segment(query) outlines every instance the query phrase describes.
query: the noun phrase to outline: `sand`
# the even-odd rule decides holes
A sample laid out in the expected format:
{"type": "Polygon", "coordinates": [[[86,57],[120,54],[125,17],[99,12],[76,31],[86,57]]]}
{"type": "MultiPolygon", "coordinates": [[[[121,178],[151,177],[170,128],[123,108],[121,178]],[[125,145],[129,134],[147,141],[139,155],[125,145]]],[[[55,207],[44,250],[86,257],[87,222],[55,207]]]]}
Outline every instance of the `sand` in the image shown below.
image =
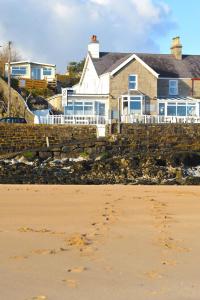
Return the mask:
{"type": "Polygon", "coordinates": [[[40,186],[0,185],[0,300],[7,300],[91,300],[133,300],[149,300],[153,299],[172,300],[200,300],[200,241],[199,237],[200,227],[200,187],[153,186],[40,186]]]}

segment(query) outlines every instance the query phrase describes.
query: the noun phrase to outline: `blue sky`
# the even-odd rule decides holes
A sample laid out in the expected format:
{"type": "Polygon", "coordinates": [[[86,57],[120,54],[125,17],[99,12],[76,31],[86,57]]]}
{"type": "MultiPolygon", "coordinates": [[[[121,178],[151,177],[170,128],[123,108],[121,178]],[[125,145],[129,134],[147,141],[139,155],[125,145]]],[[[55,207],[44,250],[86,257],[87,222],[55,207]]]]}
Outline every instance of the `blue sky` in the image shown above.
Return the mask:
{"type": "MultiPolygon", "coordinates": [[[[168,33],[168,38],[178,35],[181,37],[182,43],[184,47],[183,52],[187,54],[200,54],[200,0],[164,0],[168,4],[172,11],[172,16],[177,26],[168,33]]],[[[168,50],[168,39],[164,37],[160,39],[160,48],[161,52],[166,53],[168,50]]]]}
{"type": "Polygon", "coordinates": [[[101,51],[136,52],[169,53],[171,38],[177,35],[181,36],[182,43],[184,47],[184,53],[189,53],[200,54],[200,41],[199,36],[200,24],[199,20],[200,4],[200,0],[192,0],[188,1],[184,0],[0,0],[0,45],[12,40],[24,59],[33,60],[56,64],[58,71],[64,72],[69,61],[82,59],[86,54],[89,37],[93,34],[97,34],[100,41],[101,51]]]}

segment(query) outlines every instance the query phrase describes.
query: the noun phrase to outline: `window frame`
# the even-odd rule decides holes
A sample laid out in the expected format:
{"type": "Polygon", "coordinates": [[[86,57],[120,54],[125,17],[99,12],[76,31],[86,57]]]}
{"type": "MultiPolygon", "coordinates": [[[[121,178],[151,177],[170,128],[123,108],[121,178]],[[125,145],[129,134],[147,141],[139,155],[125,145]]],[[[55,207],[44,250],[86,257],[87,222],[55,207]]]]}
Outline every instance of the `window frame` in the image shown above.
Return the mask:
{"type": "Polygon", "coordinates": [[[179,81],[176,79],[171,80],[173,79],[169,80],[169,95],[172,96],[177,96],[179,93],[179,81]],[[172,83],[176,83],[175,86],[172,86],[172,83]],[[174,93],[172,90],[173,88],[175,91],[174,93]]]}
{"type": "Polygon", "coordinates": [[[138,88],[138,75],[136,74],[129,74],[128,79],[128,90],[131,90],[129,91],[133,90],[137,90],[138,88]],[[130,83],[135,83],[135,88],[130,88],[130,83]],[[131,76],[135,76],[135,81],[131,80],[130,79],[131,76]]]}
{"type": "Polygon", "coordinates": [[[27,67],[25,66],[12,66],[11,69],[11,76],[23,76],[27,74],[27,67]],[[26,72],[21,72],[21,73],[19,72],[24,70],[26,72]],[[13,71],[16,72],[14,75],[13,71]]]}
{"type": "Polygon", "coordinates": [[[52,68],[48,67],[43,67],[43,76],[52,76],[52,68]],[[50,74],[45,74],[46,70],[48,73],[50,70],[50,74]]]}
{"type": "Polygon", "coordinates": [[[122,100],[121,107],[122,115],[124,115],[124,103],[126,103],[127,111],[127,115],[143,115],[143,110],[144,102],[143,104],[144,99],[142,95],[133,95],[135,96],[131,95],[132,96],[128,95],[124,95],[123,97],[122,95],[122,100]],[[131,109],[131,102],[135,103],[134,102],[134,101],[136,102],[140,102],[140,109],[136,111],[140,112],[138,113],[134,113],[130,111],[134,109],[131,109]],[[133,99],[134,98],[136,99],[133,99]]]}

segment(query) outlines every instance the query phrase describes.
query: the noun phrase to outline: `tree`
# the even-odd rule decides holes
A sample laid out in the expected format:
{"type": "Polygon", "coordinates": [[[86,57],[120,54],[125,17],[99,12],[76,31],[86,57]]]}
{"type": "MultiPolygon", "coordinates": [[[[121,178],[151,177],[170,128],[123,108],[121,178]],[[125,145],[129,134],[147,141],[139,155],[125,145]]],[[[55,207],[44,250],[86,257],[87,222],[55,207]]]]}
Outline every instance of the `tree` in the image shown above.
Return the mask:
{"type": "Polygon", "coordinates": [[[80,78],[82,73],[85,62],[85,59],[84,59],[79,62],[77,62],[73,61],[68,64],[67,69],[68,75],[71,77],[80,78]]]}
{"type": "MultiPolygon", "coordinates": [[[[0,75],[3,76],[4,74],[5,67],[5,63],[9,62],[8,61],[9,54],[8,45],[5,46],[1,48],[0,49],[0,75]]],[[[21,56],[17,49],[13,46],[13,44],[12,43],[11,50],[11,62],[17,61],[21,60],[21,56]]]]}

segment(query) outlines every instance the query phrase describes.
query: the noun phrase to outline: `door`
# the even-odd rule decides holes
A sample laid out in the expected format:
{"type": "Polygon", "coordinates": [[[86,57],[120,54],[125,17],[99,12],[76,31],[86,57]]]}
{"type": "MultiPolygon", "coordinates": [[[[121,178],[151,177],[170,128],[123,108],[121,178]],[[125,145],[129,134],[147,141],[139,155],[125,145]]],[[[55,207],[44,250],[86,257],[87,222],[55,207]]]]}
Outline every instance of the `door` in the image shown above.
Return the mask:
{"type": "Polygon", "coordinates": [[[31,79],[37,80],[41,80],[41,69],[39,68],[32,68],[31,75],[31,79]]]}

